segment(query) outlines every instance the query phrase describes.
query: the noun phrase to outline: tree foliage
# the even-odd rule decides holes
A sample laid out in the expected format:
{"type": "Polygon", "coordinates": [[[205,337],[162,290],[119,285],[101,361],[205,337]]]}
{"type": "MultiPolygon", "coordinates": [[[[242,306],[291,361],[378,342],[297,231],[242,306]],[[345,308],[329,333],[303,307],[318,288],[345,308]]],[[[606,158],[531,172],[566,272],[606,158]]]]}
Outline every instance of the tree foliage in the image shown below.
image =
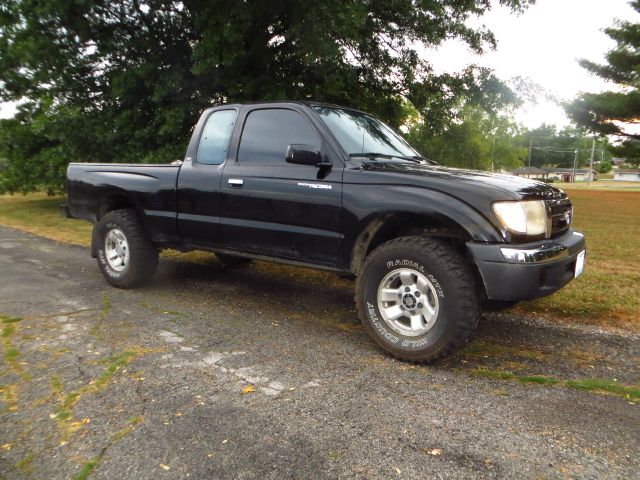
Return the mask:
{"type": "Polygon", "coordinates": [[[505,115],[493,115],[476,106],[466,105],[459,114],[460,120],[451,124],[441,132],[434,132],[428,128],[428,124],[418,124],[409,133],[409,142],[425,155],[445,165],[475,169],[490,170],[511,169],[521,165],[528,152],[520,143],[521,129],[505,115]]]}
{"type": "Polygon", "coordinates": [[[609,149],[610,149],[611,153],[617,157],[624,159],[627,164],[636,166],[640,165],[640,141],[633,139],[627,139],[627,140],[614,145],[611,145],[609,149]]]}
{"type": "MultiPolygon", "coordinates": [[[[583,129],[569,126],[558,131],[554,125],[545,125],[532,129],[526,129],[516,124],[506,112],[496,115],[491,115],[478,107],[467,105],[461,112],[462,120],[454,123],[441,132],[433,133],[421,123],[417,123],[408,133],[409,141],[425,155],[445,165],[467,168],[490,170],[510,170],[520,166],[545,167],[549,166],[568,168],[574,166],[575,150],[578,149],[578,167],[589,165],[593,137],[583,129]]],[[[594,164],[611,160],[611,146],[605,137],[596,140],[594,164]]]]}
{"type": "MultiPolygon", "coordinates": [[[[551,166],[569,168],[573,166],[575,159],[575,150],[578,149],[577,166],[586,166],[589,162],[593,138],[584,128],[569,126],[557,130],[555,126],[545,124],[523,133],[519,143],[528,148],[530,143],[532,147],[530,163],[528,157],[526,163],[536,167],[551,166]]],[[[611,158],[610,145],[606,138],[598,138],[595,147],[595,162],[611,158]]]]}
{"type": "Polygon", "coordinates": [[[609,161],[602,161],[598,166],[597,171],[602,174],[606,174],[612,171],[613,167],[612,163],[609,161]]]}
{"type": "MultiPolygon", "coordinates": [[[[459,38],[477,53],[495,46],[494,36],[484,28],[470,28],[465,21],[471,16],[482,15],[491,7],[491,0],[325,0],[317,3],[304,0],[243,1],[215,0],[5,0],[0,7],[0,100],[23,102],[15,119],[0,122],[0,173],[4,190],[28,190],[43,186],[52,191],[59,190],[68,161],[166,162],[181,156],[191,128],[202,109],[222,102],[291,99],[311,99],[338,103],[371,111],[397,127],[402,121],[407,99],[430,123],[431,131],[444,131],[465,102],[472,102],[491,112],[513,99],[513,94],[486,69],[471,67],[457,74],[435,74],[430,63],[419,55],[421,47],[433,47],[450,38],[459,38]]],[[[520,11],[533,0],[499,0],[493,1],[520,11]]]]}
{"type": "MultiPolygon", "coordinates": [[[[606,29],[605,33],[617,43],[616,47],[606,54],[606,64],[599,64],[586,60],[581,60],[581,65],[591,73],[616,84],[620,87],[617,91],[608,91],[600,93],[583,93],[566,107],[568,115],[579,125],[583,126],[596,133],[603,135],[616,135],[625,139],[617,152],[635,163],[640,162],[640,135],[635,131],[630,131],[629,124],[636,125],[640,123],[640,22],[621,21],[614,27],[606,29]]],[[[640,13],[640,0],[629,2],[636,12],[640,13]]]]}

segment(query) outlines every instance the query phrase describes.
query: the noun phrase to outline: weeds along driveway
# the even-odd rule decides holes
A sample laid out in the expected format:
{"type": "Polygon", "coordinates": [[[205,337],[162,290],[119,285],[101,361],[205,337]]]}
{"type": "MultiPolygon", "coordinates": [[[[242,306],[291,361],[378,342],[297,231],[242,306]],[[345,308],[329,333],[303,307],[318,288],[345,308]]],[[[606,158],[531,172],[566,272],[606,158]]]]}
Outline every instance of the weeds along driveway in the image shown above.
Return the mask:
{"type": "Polygon", "coordinates": [[[237,270],[163,259],[154,282],[141,290],[123,291],[107,286],[85,248],[67,246],[0,227],[0,313],[3,351],[1,379],[0,476],[8,478],[384,478],[490,478],[635,477],[640,468],[638,384],[640,347],[637,335],[600,332],[586,327],[559,326],[505,315],[486,317],[474,341],[455,356],[429,367],[396,361],[377,351],[355,321],[351,288],[288,275],[288,270],[268,274],[256,266],[237,270]]]}

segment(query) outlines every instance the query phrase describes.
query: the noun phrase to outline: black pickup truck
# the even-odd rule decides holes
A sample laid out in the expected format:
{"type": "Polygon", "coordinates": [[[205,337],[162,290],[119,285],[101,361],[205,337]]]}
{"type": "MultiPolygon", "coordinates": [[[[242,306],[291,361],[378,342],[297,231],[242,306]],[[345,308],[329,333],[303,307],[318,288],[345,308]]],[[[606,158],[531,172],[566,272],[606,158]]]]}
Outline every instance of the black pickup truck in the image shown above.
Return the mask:
{"type": "Polygon", "coordinates": [[[107,281],[120,288],[134,287],[153,277],[161,248],[214,251],[223,263],[236,266],[257,258],[322,269],[356,277],[356,304],[362,324],[378,345],[399,358],[423,361],[441,357],[466,342],[476,326],[483,307],[504,306],[554,293],[582,272],[585,256],[585,237],[570,229],[573,211],[566,193],[550,185],[512,176],[441,167],[424,158],[380,120],[350,108],[315,103],[285,102],[218,106],[205,111],[196,125],[184,159],[170,164],[147,165],[72,163],[68,169],[68,215],[95,223],[91,251],[107,281]]]}

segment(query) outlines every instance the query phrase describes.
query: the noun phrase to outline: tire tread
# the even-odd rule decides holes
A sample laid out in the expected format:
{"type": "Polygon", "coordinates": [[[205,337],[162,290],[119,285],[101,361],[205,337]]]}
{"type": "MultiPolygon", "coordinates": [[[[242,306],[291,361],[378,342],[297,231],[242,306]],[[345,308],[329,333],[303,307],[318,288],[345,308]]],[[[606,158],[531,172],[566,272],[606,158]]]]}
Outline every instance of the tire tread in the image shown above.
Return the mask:
{"type": "Polygon", "coordinates": [[[467,343],[477,326],[480,316],[479,302],[474,277],[470,267],[460,253],[447,241],[443,239],[421,236],[405,236],[388,241],[379,246],[368,255],[356,279],[355,301],[359,318],[364,327],[379,347],[386,352],[399,359],[419,362],[432,362],[440,358],[447,356],[467,343]],[[378,257],[387,255],[399,247],[411,247],[427,253],[430,258],[434,258],[447,265],[449,271],[457,285],[457,289],[474,293],[467,295],[463,295],[456,300],[465,314],[456,317],[455,333],[444,348],[432,355],[411,355],[412,352],[400,352],[387,348],[381,341],[370,325],[366,318],[367,313],[364,308],[364,277],[369,265],[378,257]]]}
{"type": "MultiPolygon", "coordinates": [[[[100,221],[98,225],[102,225],[111,222],[115,223],[122,227],[126,235],[130,253],[130,261],[126,276],[121,279],[114,279],[105,274],[105,278],[116,287],[127,289],[138,287],[149,281],[153,276],[157,268],[158,262],[158,251],[155,245],[149,240],[135,211],[130,209],[121,209],[108,212],[100,221]]],[[[105,268],[98,259],[101,269],[105,268]]],[[[101,237],[99,241],[104,241],[101,237]]]]}

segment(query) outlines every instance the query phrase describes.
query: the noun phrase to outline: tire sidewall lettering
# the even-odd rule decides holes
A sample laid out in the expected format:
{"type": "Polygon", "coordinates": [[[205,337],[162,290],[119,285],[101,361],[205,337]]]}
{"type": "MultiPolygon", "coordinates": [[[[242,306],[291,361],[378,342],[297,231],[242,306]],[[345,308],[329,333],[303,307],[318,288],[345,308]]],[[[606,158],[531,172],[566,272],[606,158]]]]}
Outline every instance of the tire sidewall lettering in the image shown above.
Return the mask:
{"type": "Polygon", "coordinates": [[[402,341],[401,346],[407,348],[419,348],[427,344],[428,340],[425,333],[425,335],[422,339],[416,340],[406,340],[406,339],[402,341]]]}
{"type": "Polygon", "coordinates": [[[426,276],[433,285],[437,292],[440,299],[445,297],[444,289],[433,274],[427,271],[425,267],[420,263],[416,261],[407,259],[403,259],[397,258],[397,259],[386,261],[386,267],[388,271],[393,270],[400,267],[411,268],[421,273],[426,276]]]}
{"type": "MultiPolygon", "coordinates": [[[[445,298],[445,290],[434,274],[423,264],[418,260],[411,259],[403,256],[394,258],[386,261],[381,265],[383,274],[373,282],[376,286],[372,285],[365,289],[365,312],[372,327],[386,343],[409,350],[418,350],[426,347],[433,343],[442,332],[442,323],[444,319],[438,318],[434,327],[419,337],[409,337],[398,334],[391,329],[381,317],[379,311],[377,303],[377,291],[379,283],[384,275],[399,268],[409,268],[424,275],[432,284],[442,302],[445,298]]],[[[446,315],[444,306],[441,302],[439,317],[446,315]]]]}
{"type": "Polygon", "coordinates": [[[377,329],[381,336],[392,343],[397,344],[400,340],[400,338],[388,330],[380,319],[377,313],[377,307],[367,301],[367,311],[369,318],[376,329],[377,329]]]}

